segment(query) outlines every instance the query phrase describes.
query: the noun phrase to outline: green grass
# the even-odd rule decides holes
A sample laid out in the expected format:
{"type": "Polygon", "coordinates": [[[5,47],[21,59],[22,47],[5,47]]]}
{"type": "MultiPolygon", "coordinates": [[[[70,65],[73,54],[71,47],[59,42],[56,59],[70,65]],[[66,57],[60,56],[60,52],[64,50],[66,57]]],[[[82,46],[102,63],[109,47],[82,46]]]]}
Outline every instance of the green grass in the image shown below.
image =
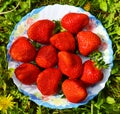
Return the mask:
{"type": "Polygon", "coordinates": [[[6,96],[11,95],[13,99],[11,102],[14,102],[14,106],[13,108],[7,107],[3,112],[3,109],[1,109],[1,101],[0,104],[0,113],[2,114],[6,113],[11,114],[119,114],[120,110],[120,14],[119,16],[120,8],[120,1],[118,0],[97,0],[99,1],[93,0],[48,0],[20,0],[22,1],[16,0],[0,0],[0,99],[2,97],[1,96],[8,97],[6,96]],[[112,45],[114,53],[114,62],[113,60],[114,65],[109,79],[104,89],[92,100],[87,104],[83,106],[76,108],[60,110],[55,109],[51,109],[41,106],[36,105],[36,104],[31,101],[29,101],[29,98],[20,93],[17,88],[14,84],[11,78],[12,70],[8,70],[7,65],[8,67],[8,64],[6,58],[6,54],[7,52],[6,47],[9,41],[9,37],[17,22],[25,15],[32,10],[32,9],[42,7],[40,6],[51,4],[56,4],[54,3],[63,4],[67,4],[76,6],[84,8],[90,12],[98,18],[102,23],[107,30],[112,41],[112,45]],[[88,4],[87,8],[86,9],[85,5],[88,4]],[[90,5],[90,10],[89,7],[89,3],[90,5]]]}

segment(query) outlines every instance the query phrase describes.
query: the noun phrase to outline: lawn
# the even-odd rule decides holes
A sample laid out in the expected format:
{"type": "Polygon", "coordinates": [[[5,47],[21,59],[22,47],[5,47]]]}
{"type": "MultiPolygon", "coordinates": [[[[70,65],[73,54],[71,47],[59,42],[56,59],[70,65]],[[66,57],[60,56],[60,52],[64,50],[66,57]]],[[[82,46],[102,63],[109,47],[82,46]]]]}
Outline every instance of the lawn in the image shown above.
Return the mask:
{"type": "Polygon", "coordinates": [[[119,114],[120,112],[120,13],[120,1],[118,0],[97,0],[99,1],[93,0],[40,0],[0,0],[0,113],[2,114],[6,113],[7,114],[119,114]],[[52,4],[57,4],[66,4],[81,7],[85,10],[88,11],[95,16],[101,21],[103,25],[106,29],[112,42],[113,54],[114,58],[113,63],[114,64],[111,72],[110,77],[106,84],[104,89],[92,100],[85,105],[77,108],[66,109],[62,110],[55,109],[51,109],[41,106],[39,106],[33,102],[29,100],[29,98],[20,93],[17,88],[13,82],[11,77],[13,72],[13,70],[8,70],[8,63],[6,57],[7,50],[6,47],[9,41],[9,37],[14,27],[20,20],[20,19],[35,8],[38,8],[42,6],[52,4]]]}

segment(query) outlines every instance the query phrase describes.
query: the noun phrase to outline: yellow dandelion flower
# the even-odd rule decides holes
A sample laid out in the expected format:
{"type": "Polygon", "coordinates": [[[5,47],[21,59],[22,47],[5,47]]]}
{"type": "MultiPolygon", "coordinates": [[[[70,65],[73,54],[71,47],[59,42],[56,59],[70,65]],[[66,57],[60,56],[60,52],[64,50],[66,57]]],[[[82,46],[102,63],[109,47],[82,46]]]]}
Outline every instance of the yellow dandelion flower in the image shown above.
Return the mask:
{"type": "Polygon", "coordinates": [[[91,6],[90,2],[87,2],[84,7],[84,8],[86,11],[90,11],[91,6]]]}
{"type": "Polygon", "coordinates": [[[0,96],[0,110],[5,113],[7,113],[7,110],[8,108],[13,109],[15,102],[13,102],[13,97],[10,95],[6,96],[0,96]]]}

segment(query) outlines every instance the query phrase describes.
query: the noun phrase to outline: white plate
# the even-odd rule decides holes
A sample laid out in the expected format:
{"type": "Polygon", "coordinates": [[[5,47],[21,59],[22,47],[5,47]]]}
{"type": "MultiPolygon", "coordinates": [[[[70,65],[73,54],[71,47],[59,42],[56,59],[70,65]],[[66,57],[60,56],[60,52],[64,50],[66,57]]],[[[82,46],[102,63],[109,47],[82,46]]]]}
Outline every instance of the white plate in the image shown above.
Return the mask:
{"type": "MultiPolygon", "coordinates": [[[[41,19],[60,20],[66,14],[70,12],[75,12],[84,13],[88,15],[90,19],[89,24],[89,26],[87,26],[87,29],[95,33],[101,38],[102,42],[103,42],[101,47],[100,50],[103,54],[103,57],[105,62],[110,64],[108,69],[107,69],[103,71],[104,75],[104,77],[102,81],[95,85],[91,87],[87,88],[88,94],[87,98],[83,101],[79,103],[73,103],[69,102],[66,98],[62,98],[63,95],[47,96],[43,96],[39,91],[36,86],[37,85],[25,85],[20,82],[16,77],[14,73],[12,78],[15,84],[22,93],[30,97],[30,100],[34,101],[36,104],[51,108],[59,109],[72,108],[77,107],[81,105],[85,105],[86,104],[92,99],[105,87],[105,83],[106,83],[110,75],[111,70],[113,65],[113,55],[112,44],[107,32],[106,31],[106,30],[98,19],[94,18],[96,17],[94,16],[88,12],[84,11],[82,8],[73,6],[54,4],[56,5],[52,5],[44,6],[40,8],[32,10],[32,11],[22,18],[18,24],[15,27],[10,37],[10,40],[7,46],[8,52],[11,46],[11,45],[18,36],[27,36],[27,31],[31,24],[35,22],[40,19],[41,19]]],[[[13,68],[15,69],[21,63],[13,61],[12,59],[9,54],[10,53],[7,53],[8,64],[8,68],[13,68]]],[[[84,60],[86,60],[86,58],[81,58],[84,60]]]]}

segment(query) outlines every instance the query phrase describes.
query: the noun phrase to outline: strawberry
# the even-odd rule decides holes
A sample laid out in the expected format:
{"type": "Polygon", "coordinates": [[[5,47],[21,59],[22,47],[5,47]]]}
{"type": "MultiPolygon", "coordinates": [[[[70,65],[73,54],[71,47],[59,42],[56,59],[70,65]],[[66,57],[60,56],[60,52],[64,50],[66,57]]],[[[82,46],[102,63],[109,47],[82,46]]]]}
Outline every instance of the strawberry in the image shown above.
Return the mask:
{"type": "Polygon", "coordinates": [[[87,93],[88,94],[86,89],[81,81],[74,79],[66,79],[62,84],[62,90],[64,94],[69,101],[73,103],[77,103],[82,101],[87,97],[87,93]]]}
{"type": "Polygon", "coordinates": [[[96,63],[91,60],[87,60],[87,62],[86,60],[83,66],[83,73],[80,79],[81,79],[81,81],[85,83],[86,86],[90,86],[95,84],[102,80],[103,78],[103,74],[101,69],[97,68],[98,67],[94,64],[96,63]]]}
{"type": "Polygon", "coordinates": [[[55,23],[49,20],[45,19],[44,20],[40,20],[32,24],[29,28],[27,32],[29,38],[40,43],[49,43],[49,39],[53,33],[55,27],[55,23]]]}
{"type": "Polygon", "coordinates": [[[101,44],[101,40],[100,37],[99,37],[94,33],[90,31],[82,31],[77,34],[78,45],[79,51],[82,55],[87,56],[94,51],[98,49],[101,44]]]}
{"type": "Polygon", "coordinates": [[[29,85],[35,83],[37,79],[39,72],[40,74],[40,69],[36,66],[30,63],[24,63],[22,64],[15,69],[15,74],[19,81],[20,81],[24,84],[29,85]]]}
{"type": "Polygon", "coordinates": [[[14,41],[11,47],[9,52],[12,58],[17,61],[24,62],[29,62],[33,60],[34,60],[34,59],[36,55],[36,50],[34,46],[30,43],[26,37],[22,36],[20,37],[18,37],[17,40],[14,41]]]}
{"type": "Polygon", "coordinates": [[[57,48],[58,49],[62,51],[72,51],[72,53],[75,49],[75,40],[72,34],[68,32],[62,32],[58,33],[52,36],[50,39],[51,44],[57,48]]]}
{"type": "Polygon", "coordinates": [[[68,31],[74,34],[75,34],[82,30],[89,22],[89,18],[86,14],[78,13],[69,13],[65,15],[64,15],[61,21],[61,24],[63,27],[64,28],[68,31]]]}
{"type": "Polygon", "coordinates": [[[57,52],[55,48],[51,45],[46,45],[48,46],[44,46],[40,48],[37,55],[35,60],[38,65],[43,68],[48,68],[54,66],[57,62],[57,57],[58,59],[57,54],[57,52]]]}
{"type": "Polygon", "coordinates": [[[44,70],[38,75],[37,82],[37,86],[40,91],[43,95],[52,95],[57,93],[58,89],[58,85],[62,77],[62,75],[59,69],[55,68],[48,68],[44,70]]]}
{"type": "Polygon", "coordinates": [[[73,78],[71,79],[76,78],[77,78],[81,76],[82,72],[82,61],[80,57],[78,55],[64,51],[62,51],[58,53],[58,65],[62,73],[69,77],[69,78],[73,78]]]}

